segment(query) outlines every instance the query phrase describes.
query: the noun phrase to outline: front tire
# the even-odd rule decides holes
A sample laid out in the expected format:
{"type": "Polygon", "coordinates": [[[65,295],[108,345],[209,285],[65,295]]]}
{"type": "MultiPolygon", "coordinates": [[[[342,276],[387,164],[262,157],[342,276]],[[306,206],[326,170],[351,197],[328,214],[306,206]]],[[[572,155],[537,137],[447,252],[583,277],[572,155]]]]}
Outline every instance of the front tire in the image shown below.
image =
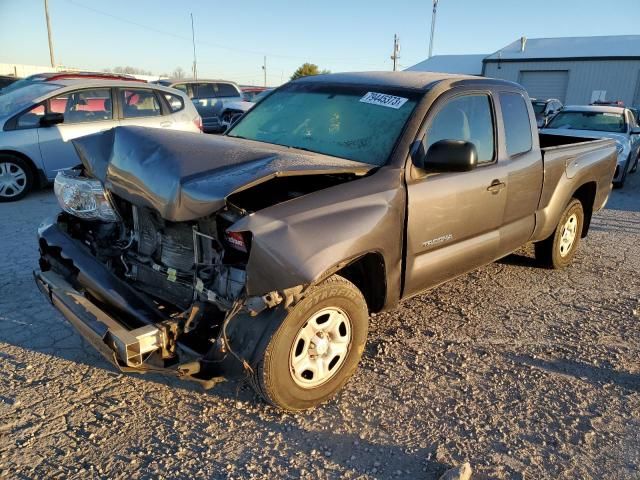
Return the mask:
{"type": "Polygon", "coordinates": [[[582,203],[576,199],[572,199],[565,209],[553,234],[546,239],[535,244],[535,255],[536,259],[540,264],[549,268],[557,269],[564,268],[571,263],[579,245],[584,223],[584,214],[582,203]]]}
{"type": "Polygon", "coordinates": [[[368,312],[366,302],[357,287],[344,278],[336,275],[311,289],[300,302],[287,312],[281,324],[269,341],[255,369],[252,384],[257,393],[269,403],[285,410],[298,411],[314,407],[326,401],[335,395],[355,372],[365,346],[368,327],[368,312]]]}
{"type": "Polygon", "coordinates": [[[34,178],[32,170],[25,160],[16,156],[7,154],[0,154],[0,202],[9,202],[19,200],[23,198],[32,190],[34,182],[34,178]]]}

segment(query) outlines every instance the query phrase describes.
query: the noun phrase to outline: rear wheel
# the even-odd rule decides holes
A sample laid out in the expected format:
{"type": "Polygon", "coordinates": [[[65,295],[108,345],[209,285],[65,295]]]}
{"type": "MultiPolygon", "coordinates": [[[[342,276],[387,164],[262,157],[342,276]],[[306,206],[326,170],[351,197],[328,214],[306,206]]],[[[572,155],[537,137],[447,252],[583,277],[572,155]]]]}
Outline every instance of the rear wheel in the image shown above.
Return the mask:
{"type": "Polygon", "coordinates": [[[32,171],[27,162],[20,158],[12,155],[4,154],[0,154],[0,202],[18,201],[27,195],[32,188],[34,180],[32,171]]]}
{"type": "Polygon", "coordinates": [[[368,314],[366,302],[357,287],[343,277],[335,276],[312,288],[301,301],[288,311],[280,326],[268,343],[254,372],[253,385],[256,390],[268,403],[286,410],[303,410],[320,404],[334,396],[344,385],[356,370],[365,345],[368,327],[368,314]]]}
{"type": "Polygon", "coordinates": [[[535,255],[538,262],[544,266],[551,268],[558,269],[568,266],[571,262],[579,245],[584,222],[584,214],[582,203],[576,199],[572,199],[565,209],[553,234],[546,239],[535,244],[535,255]]]}

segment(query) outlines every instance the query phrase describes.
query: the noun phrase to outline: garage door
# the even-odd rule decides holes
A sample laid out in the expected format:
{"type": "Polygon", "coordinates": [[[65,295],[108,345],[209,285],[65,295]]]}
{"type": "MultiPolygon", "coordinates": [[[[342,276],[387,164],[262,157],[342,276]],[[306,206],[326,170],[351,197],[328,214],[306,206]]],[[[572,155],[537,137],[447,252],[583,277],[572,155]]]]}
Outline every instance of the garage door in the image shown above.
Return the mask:
{"type": "Polygon", "coordinates": [[[530,97],[541,99],[556,98],[564,103],[566,95],[568,80],[568,71],[520,71],[519,82],[527,91],[530,97]]]}

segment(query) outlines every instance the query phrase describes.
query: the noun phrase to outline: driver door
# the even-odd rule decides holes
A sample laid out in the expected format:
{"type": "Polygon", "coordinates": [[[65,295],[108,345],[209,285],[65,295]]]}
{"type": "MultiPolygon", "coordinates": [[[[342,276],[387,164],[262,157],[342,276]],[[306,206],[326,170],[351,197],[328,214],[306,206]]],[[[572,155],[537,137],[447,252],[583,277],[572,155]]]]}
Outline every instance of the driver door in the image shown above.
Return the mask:
{"type": "Polygon", "coordinates": [[[110,88],[93,88],[68,92],[48,100],[48,113],[64,113],[64,123],[50,126],[42,126],[38,128],[39,145],[47,176],[51,180],[56,177],[57,171],[73,167],[81,162],[71,141],[79,137],[113,128],[118,125],[118,121],[113,119],[112,96],[110,88]]]}
{"type": "Polygon", "coordinates": [[[500,239],[499,229],[502,223],[506,202],[505,182],[508,173],[503,163],[498,161],[495,110],[492,97],[486,92],[452,93],[434,105],[435,113],[429,115],[423,141],[425,153],[431,145],[440,140],[461,140],[473,143],[478,151],[478,166],[471,171],[459,172],[428,173],[411,165],[407,173],[408,208],[407,231],[407,257],[404,296],[411,296],[472,269],[492,261],[497,255],[500,239]]]}

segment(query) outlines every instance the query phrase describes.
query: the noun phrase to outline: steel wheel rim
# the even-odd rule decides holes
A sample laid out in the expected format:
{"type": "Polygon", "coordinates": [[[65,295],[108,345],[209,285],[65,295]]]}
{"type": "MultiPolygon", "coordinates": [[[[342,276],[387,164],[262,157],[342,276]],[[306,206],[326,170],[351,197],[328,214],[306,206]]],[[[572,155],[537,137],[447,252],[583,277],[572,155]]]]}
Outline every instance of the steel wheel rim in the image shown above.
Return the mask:
{"type": "Polygon", "coordinates": [[[349,352],[352,338],[352,331],[351,322],[348,316],[342,309],[335,307],[329,307],[321,310],[312,315],[302,327],[296,336],[291,349],[289,360],[289,371],[295,383],[302,388],[315,388],[333,379],[342,366],[349,352]]]}
{"type": "Polygon", "coordinates": [[[2,162],[0,165],[0,196],[2,197],[9,198],[14,197],[22,193],[26,187],[27,181],[26,172],[18,165],[12,162],[2,162]]]}
{"type": "Polygon", "coordinates": [[[572,214],[567,220],[563,226],[561,231],[561,235],[559,245],[559,252],[562,257],[566,257],[571,250],[575,241],[577,234],[578,219],[576,214],[572,214]]]}

